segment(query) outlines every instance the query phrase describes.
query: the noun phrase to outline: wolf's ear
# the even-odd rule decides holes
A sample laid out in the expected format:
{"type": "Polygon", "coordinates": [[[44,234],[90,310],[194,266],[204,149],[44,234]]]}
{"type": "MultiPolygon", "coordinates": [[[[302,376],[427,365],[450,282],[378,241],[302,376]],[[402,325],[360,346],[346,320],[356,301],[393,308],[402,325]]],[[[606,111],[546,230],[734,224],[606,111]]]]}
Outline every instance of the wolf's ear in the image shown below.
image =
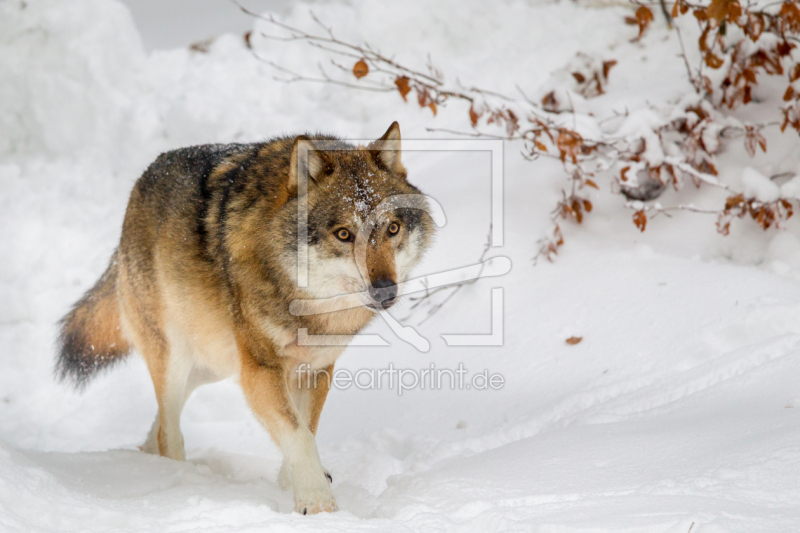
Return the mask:
{"type": "Polygon", "coordinates": [[[323,152],[317,149],[312,141],[306,135],[302,135],[296,138],[292,151],[290,165],[287,187],[291,195],[296,195],[298,187],[298,176],[304,176],[314,182],[318,181],[324,173],[327,167],[327,163],[323,152]]]}
{"type": "Polygon", "coordinates": [[[401,161],[401,137],[399,124],[395,120],[383,136],[368,146],[377,164],[394,173],[405,175],[406,171],[401,161]]]}

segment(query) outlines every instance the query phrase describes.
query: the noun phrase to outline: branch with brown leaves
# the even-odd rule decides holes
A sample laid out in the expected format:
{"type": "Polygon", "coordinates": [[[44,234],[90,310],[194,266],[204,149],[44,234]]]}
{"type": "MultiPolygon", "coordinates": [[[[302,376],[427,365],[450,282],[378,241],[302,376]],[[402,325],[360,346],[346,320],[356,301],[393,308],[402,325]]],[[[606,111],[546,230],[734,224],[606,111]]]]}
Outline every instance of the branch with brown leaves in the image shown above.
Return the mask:
{"type": "MultiPolygon", "coordinates": [[[[552,234],[539,241],[538,257],[553,258],[564,241],[560,221],[570,220],[580,224],[593,207],[585,191],[598,188],[601,177],[611,182],[611,189],[626,197],[628,207],[640,202],[632,221],[643,232],[647,226],[647,216],[682,211],[717,214],[717,230],[726,235],[732,218],[749,216],[765,230],[792,216],[791,200],[782,198],[768,205],[718,182],[715,156],[725,143],[740,137],[749,155],[768,150],[762,129],[782,125],[777,121],[758,124],[736,122],[722,110],[749,103],[758,70],[771,74],[789,71],[790,85],[786,92],[782,130],[790,126],[800,131],[800,88],[793,85],[800,77],[800,68],[791,55],[800,25],[800,11],[795,16],[796,2],[783,2],[775,14],[743,7],[735,0],[713,0],[706,6],[676,0],[671,13],[673,20],[691,9],[703,32],[697,46],[705,62],[693,72],[679,37],[689,79],[698,93],[698,100],[675,114],[674,118],[643,137],[589,139],[578,133],[569,91],[552,90],[538,101],[531,100],[518,85],[516,97],[447,80],[440,70],[433,66],[429,56],[424,70],[404,65],[368,44],[359,45],[339,39],[331,28],[324,25],[312,12],[311,17],[320,32],[311,33],[280,21],[270,15],[261,16],[236,3],[244,12],[268,23],[281,34],[260,34],[266,39],[302,42],[330,54],[336,77],[319,66],[320,76],[302,74],[254,54],[287,77],[279,79],[286,82],[324,82],[361,90],[397,92],[405,102],[413,100],[436,115],[439,108],[454,100],[466,103],[467,130],[428,129],[463,136],[520,141],[525,158],[534,161],[541,157],[557,158],[564,168],[567,184],[551,216],[553,227],[552,234]],[[729,200],[715,211],[682,204],[669,207],[645,203],[656,200],[669,186],[678,191],[686,184],[725,189],[729,200]],[[765,51],[753,51],[740,43],[746,39],[755,40],[762,32],[774,32],[781,43],[765,51]],[[728,64],[727,77],[715,88],[701,67],[718,68],[728,64]],[[745,35],[737,42],[725,41],[725,25],[737,25],[745,35]]],[[[603,93],[615,62],[579,54],[580,63],[570,72],[575,83],[570,90],[588,99],[603,93]]],[[[634,40],[642,40],[655,17],[649,7],[641,2],[629,22],[639,27],[634,40]]],[[[598,123],[623,116],[618,114],[602,119],[598,123]]]]}

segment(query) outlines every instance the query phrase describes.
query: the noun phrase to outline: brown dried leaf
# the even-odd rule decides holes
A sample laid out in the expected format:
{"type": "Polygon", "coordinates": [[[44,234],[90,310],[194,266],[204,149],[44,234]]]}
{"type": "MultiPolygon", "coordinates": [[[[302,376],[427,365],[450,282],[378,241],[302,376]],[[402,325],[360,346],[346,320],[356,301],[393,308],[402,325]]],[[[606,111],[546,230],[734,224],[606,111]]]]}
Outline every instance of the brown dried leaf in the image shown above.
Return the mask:
{"type": "Polygon", "coordinates": [[[421,88],[417,87],[417,93],[418,103],[420,107],[428,107],[431,102],[430,94],[427,88],[421,88]]]}
{"type": "Polygon", "coordinates": [[[742,14],[742,9],[740,3],[736,0],[728,2],[727,20],[732,23],[736,23],[736,22],[742,14]]]}
{"type": "Polygon", "coordinates": [[[706,12],[709,19],[716,21],[717,25],[721,22],[727,18],[728,8],[728,3],[732,0],[712,0],[711,4],[708,7],[706,12]]]}
{"type": "Polygon", "coordinates": [[[667,184],[672,183],[674,189],[678,191],[680,187],[680,183],[675,172],[673,165],[665,163],[661,165],[665,173],[669,175],[669,177],[666,181],[667,184]]]}
{"type": "Polygon", "coordinates": [[[762,151],[766,152],[766,139],[759,130],[751,126],[747,126],[745,132],[745,138],[744,142],[746,150],[751,156],[755,156],[758,147],[761,147],[762,151]]]}
{"type": "Polygon", "coordinates": [[[786,211],[786,219],[791,218],[793,214],[793,207],[790,201],[786,199],[781,199],[780,202],[786,211]]]}
{"type": "Polygon", "coordinates": [[[751,157],[755,156],[756,150],[756,144],[754,140],[750,137],[746,135],[744,143],[745,147],[745,148],[748,153],[751,157]]]}
{"type": "Polygon", "coordinates": [[[607,79],[611,68],[617,64],[617,60],[608,60],[603,62],[603,78],[607,79]]]}
{"type": "Polygon", "coordinates": [[[707,159],[703,159],[700,163],[692,163],[692,166],[701,172],[709,174],[716,176],[718,175],[718,171],[715,166],[707,159]]]}
{"type": "Polygon", "coordinates": [[[549,112],[559,112],[559,106],[554,91],[551,91],[542,97],[542,104],[544,109],[549,112]]]}
{"type": "Polygon", "coordinates": [[[712,69],[716,69],[720,68],[724,64],[724,60],[718,57],[709,51],[705,55],[704,59],[706,64],[712,69]]]}
{"type": "Polygon", "coordinates": [[[559,150],[562,163],[565,162],[567,157],[568,157],[572,160],[573,164],[577,164],[577,158],[578,150],[582,142],[582,137],[576,132],[565,129],[560,129],[557,141],[557,146],[559,150]]]}
{"type": "Polygon", "coordinates": [[[677,0],[673,5],[671,14],[672,18],[676,18],[680,15],[685,14],[689,9],[689,5],[683,0],[677,0]]]}
{"type": "Polygon", "coordinates": [[[800,8],[798,8],[796,0],[788,0],[783,3],[779,15],[780,19],[784,27],[792,32],[800,32],[800,8]]]}
{"type": "Polygon", "coordinates": [[[577,198],[573,198],[572,203],[572,210],[575,214],[576,221],[579,223],[582,223],[583,217],[583,205],[581,199],[577,198]]]}
{"type": "Polygon", "coordinates": [[[189,48],[192,52],[196,52],[205,54],[209,52],[210,48],[216,38],[212,37],[205,40],[195,42],[190,44],[189,48]]]}
{"type": "Polygon", "coordinates": [[[556,240],[555,241],[556,246],[560,246],[563,245],[564,241],[563,239],[563,235],[558,224],[555,224],[554,230],[553,232],[553,236],[556,240]]]}
{"type": "Polygon", "coordinates": [[[369,67],[364,59],[361,59],[357,62],[356,62],[352,70],[355,77],[359,79],[366,76],[369,72],[369,67]]]}
{"type": "Polygon", "coordinates": [[[715,21],[717,26],[726,20],[735,23],[742,13],[741,5],[738,0],[712,0],[706,11],[707,17],[715,21]]]}
{"type": "Polygon", "coordinates": [[[579,344],[582,340],[582,337],[573,336],[569,338],[564,341],[569,345],[575,345],[579,344]]]}
{"type": "Polygon", "coordinates": [[[590,179],[586,179],[585,181],[585,185],[589,186],[595,189],[599,190],[599,186],[594,181],[590,179]]]}
{"type": "Polygon", "coordinates": [[[790,74],[789,79],[790,83],[794,82],[795,81],[800,78],[800,63],[799,63],[795,65],[794,66],[790,74]]]}
{"type": "Polygon", "coordinates": [[[434,102],[430,102],[428,106],[432,111],[434,116],[438,115],[437,114],[437,107],[435,103],[434,102]]]}
{"type": "Polygon", "coordinates": [[[652,11],[648,7],[641,5],[635,13],[636,21],[639,27],[639,33],[637,37],[632,40],[637,41],[642,38],[646,30],[654,19],[652,11]]]}
{"type": "Polygon", "coordinates": [[[744,196],[740,193],[733,196],[727,197],[725,205],[725,211],[728,211],[732,209],[743,205],[745,201],[744,196]]]}
{"type": "Polygon", "coordinates": [[[633,217],[633,221],[637,228],[639,228],[641,232],[644,232],[646,227],[647,221],[647,217],[644,210],[639,210],[634,213],[633,217]]]}
{"type": "Polygon", "coordinates": [[[473,106],[471,106],[469,110],[469,113],[470,121],[473,127],[476,127],[478,123],[479,117],[480,119],[480,114],[475,111],[473,106]]]}
{"type": "Polygon", "coordinates": [[[731,220],[724,214],[721,212],[717,221],[717,231],[724,236],[729,235],[730,229],[731,220]]]}
{"type": "Polygon", "coordinates": [[[407,96],[411,89],[409,85],[409,78],[405,76],[400,76],[393,80],[398,89],[404,101],[407,101],[407,96]]]}
{"type": "Polygon", "coordinates": [[[699,9],[695,9],[693,10],[693,14],[698,21],[700,22],[704,22],[708,20],[708,16],[705,8],[701,8],[699,9]]]}
{"type": "Polygon", "coordinates": [[[711,24],[707,24],[704,29],[699,38],[698,43],[699,48],[701,52],[705,52],[709,50],[707,42],[707,37],[709,34],[711,28],[711,24]]]}
{"type": "Polygon", "coordinates": [[[765,27],[765,18],[763,14],[759,13],[755,13],[747,12],[747,21],[743,29],[746,35],[748,35],[753,42],[756,42],[759,38],[765,27]]]}
{"type": "Polygon", "coordinates": [[[661,177],[661,166],[654,167],[650,167],[648,163],[647,170],[648,176],[652,181],[660,184],[664,184],[664,183],[661,177]]]}
{"type": "Polygon", "coordinates": [[[510,108],[505,112],[507,113],[506,130],[509,137],[510,137],[519,130],[519,119],[514,112],[510,108]]]}

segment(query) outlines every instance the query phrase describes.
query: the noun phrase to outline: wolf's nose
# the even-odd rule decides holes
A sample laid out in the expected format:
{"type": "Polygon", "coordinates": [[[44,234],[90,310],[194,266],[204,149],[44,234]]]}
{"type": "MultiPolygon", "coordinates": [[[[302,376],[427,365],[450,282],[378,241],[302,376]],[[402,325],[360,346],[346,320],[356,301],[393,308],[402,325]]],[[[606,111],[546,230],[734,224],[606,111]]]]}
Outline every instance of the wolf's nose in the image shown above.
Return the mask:
{"type": "Polygon", "coordinates": [[[393,280],[386,278],[379,278],[374,281],[369,289],[370,296],[375,302],[380,303],[386,308],[390,307],[394,302],[397,295],[397,286],[393,280]]]}

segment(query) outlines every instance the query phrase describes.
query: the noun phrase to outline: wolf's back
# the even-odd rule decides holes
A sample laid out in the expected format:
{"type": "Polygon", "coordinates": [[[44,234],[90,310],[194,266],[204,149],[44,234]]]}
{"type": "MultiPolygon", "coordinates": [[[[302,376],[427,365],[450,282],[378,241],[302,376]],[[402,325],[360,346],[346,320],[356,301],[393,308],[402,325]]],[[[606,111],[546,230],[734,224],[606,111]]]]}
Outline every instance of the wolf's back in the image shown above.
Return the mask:
{"type": "Polygon", "coordinates": [[[95,375],[125,358],[132,348],[122,330],[120,295],[119,290],[121,262],[125,261],[126,271],[134,292],[145,289],[152,283],[153,254],[159,235],[177,218],[183,219],[182,223],[191,226],[201,244],[205,237],[203,224],[204,208],[210,194],[206,187],[206,180],[214,168],[227,157],[246,149],[247,145],[207,145],[176,150],[162,154],[149,167],[135,185],[129,201],[119,248],[113,255],[105,272],[92,288],[79,300],[61,321],[58,340],[59,350],[55,371],[58,378],[70,381],[81,389],[95,375]]]}

